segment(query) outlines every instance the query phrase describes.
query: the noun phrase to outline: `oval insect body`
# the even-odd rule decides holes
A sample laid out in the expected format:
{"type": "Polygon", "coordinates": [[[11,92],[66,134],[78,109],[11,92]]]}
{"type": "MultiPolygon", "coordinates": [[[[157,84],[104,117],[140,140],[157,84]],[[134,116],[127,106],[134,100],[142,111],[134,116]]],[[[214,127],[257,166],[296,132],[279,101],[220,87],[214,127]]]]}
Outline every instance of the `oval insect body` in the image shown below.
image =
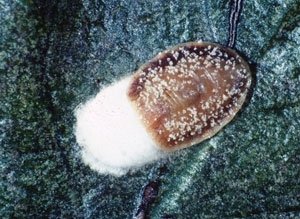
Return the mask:
{"type": "Polygon", "coordinates": [[[134,76],[129,88],[128,95],[130,100],[137,111],[141,115],[142,121],[155,142],[163,149],[168,151],[184,148],[200,142],[212,136],[230,121],[241,107],[245,99],[246,95],[251,83],[251,73],[247,63],[233,50],[213,43],[202,43],[192,42],[179,45],[161,54],[141,67],[134,76]]]}

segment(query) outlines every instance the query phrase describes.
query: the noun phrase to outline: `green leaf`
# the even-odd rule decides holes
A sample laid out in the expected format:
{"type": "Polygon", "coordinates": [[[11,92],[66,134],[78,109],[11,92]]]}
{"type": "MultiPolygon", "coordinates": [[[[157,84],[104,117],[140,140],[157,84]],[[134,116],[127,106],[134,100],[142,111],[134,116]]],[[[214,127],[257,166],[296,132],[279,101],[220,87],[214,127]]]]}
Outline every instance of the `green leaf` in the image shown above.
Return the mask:
{"type": "Polygon", "coordinates": [[[148,210],[149,218],[161,218],[168,215],[177,218],[231,218],[238,217],[261,218],[300,218],[300,15],[300,4],[298,0],[244,0],[243,9],[238,27],[236,49],[250,64],[255,81],[248,103],[229,125],[212,138],[194,147],[180,151],[169,160],[155,163],[119,178],[95,173],[80,160],[80,150],[73,133],[74,121],[73,109],[99,91],[99,81],[103,85],[111,83],[132,72],[159,52],[182,42],[202,40],[226,45],[229,27],[229,15],[230,1],[192,0],[182,1],[156,0],[136,1],[78,0],[72,1],[0,0],[0,199],[0,215],[5,218],[132,218],[140,204],[143,187],[149,182],[158,178],[160,182],[158,196],[148,210]]]}

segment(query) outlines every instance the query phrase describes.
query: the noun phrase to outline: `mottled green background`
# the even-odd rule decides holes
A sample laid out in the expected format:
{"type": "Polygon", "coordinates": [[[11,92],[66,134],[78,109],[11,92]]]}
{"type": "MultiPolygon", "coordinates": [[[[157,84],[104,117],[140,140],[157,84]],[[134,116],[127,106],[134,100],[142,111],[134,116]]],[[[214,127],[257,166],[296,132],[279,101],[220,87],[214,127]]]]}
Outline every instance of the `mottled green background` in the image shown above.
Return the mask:
{"type": "MultiPolygon", "coordinates": [[[[101,175],[92,171],[82,163],[73,132],[75,120],[73,113],[76,106],[97,93],[101,84],[108,84],[132,72],[159,52],[179,43],[196,40],[211,41],[226,45],[229,27],[229,0],[73,0],[50,1],[26,0],[0,0],[0,174],[0,218],[132,218],[140,202],[142,189],[147,183],[156,178],[162,162],[149,165],[138,171],[119,178],[101,175]]],[[[260,218],[300,218],[300,0],[245,0],[238,31],[236,48],[251,65],[255,82],[248,103],[232,122],[214,137],[193,148],[181,151],[168,162],[160,177],[161,184],[158,196],[149,210],[149,218],[159,218],[168,214],[176,218],[230,218],[237,217],[260,218]]]]}

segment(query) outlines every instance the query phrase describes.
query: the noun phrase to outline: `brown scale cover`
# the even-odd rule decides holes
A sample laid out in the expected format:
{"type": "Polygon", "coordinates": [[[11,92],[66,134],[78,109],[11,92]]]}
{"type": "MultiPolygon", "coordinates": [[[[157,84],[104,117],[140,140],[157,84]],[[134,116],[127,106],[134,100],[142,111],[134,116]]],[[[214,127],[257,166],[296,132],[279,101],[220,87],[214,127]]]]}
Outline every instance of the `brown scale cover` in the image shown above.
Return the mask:
{"type": "Polygon", "coordinates": [[[133,78],[128,90],[128,97],[139,115],[147,130],[158,146],[165,150],[170,151],[191,146],[200,142],[210,137],[215,134],[230,121],[241,107],[251,84],[251,73],[248,64],[233,50],[214,43],[201,42],[192,42],[181,44],[162,53],[138,69],[133,78]]]}

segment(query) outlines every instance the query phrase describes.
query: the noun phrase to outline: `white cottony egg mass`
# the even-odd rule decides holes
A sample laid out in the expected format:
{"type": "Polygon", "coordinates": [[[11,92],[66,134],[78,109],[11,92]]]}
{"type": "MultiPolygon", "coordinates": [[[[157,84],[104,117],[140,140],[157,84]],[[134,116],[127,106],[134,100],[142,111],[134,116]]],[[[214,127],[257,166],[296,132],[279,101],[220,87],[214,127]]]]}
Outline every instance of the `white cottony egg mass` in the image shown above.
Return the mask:
{"type": "Polygon", "coordinates": [[[77,108],[76,113],[77,123],[75,129],[75,133],[77,141],[82,148],[82,155],[83,161],[93,169],[101,173],[113,174],[118,176],[124,174],[130,170],[144,165],[157,160],[168,154],[157,147],[148,134],[145,128],[140,121],[139,117],[128,100],[127,91],[131,78],[129,77],[103,89],[93,98],[77,108]]]}

